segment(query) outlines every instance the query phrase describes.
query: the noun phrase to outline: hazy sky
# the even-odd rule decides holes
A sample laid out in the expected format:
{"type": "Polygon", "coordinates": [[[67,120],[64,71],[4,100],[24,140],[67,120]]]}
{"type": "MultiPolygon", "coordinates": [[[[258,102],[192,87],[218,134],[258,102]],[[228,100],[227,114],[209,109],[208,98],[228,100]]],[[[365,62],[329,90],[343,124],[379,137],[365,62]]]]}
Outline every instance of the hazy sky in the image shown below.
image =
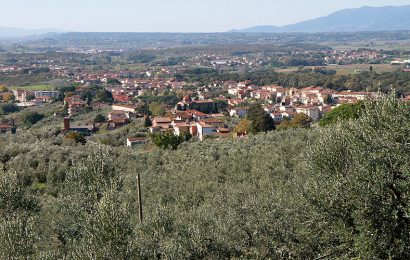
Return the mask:
{"type": "Polygon", "coordinates": [[[397,5],[410,5],[410,0],[0,0],[0,26],[30,28],[57,28],[70,31],[116,31],[139,32],[217,32],[257,25],[283,25],[293,23],[326,15],[338,10],[346,8],[360,7],[365,5],[374,6],[397,5]]]}

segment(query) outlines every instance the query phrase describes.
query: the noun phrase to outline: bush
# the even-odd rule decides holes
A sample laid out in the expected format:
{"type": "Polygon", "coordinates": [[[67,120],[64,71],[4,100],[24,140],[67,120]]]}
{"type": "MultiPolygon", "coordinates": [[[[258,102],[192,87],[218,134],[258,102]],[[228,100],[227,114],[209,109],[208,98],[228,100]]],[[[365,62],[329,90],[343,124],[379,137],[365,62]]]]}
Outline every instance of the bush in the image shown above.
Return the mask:
{"type": "Polygon", "coordinates": [[[290,120],[285,121],[283,122],[278,126],[277,127],[278,130],[285,130],[291,128],[309,128],[312,122],[312,119],[308,116],[304,114],[300,113],[298,113],[290,120]]]}
{"type": "Polygon", "coordinates": [[[330,112],[326,114],[325,115],[319,122],[320,127],[321,126],[326,126],[334,124],[339,121],[342,121],[352,119],[358,119],[361,113],[364,108],[364,102],[357,102],[359,103],[351,104],[344,104],[335,108],[330,112]]]}
{"type": "MultiPolygon", "coordinates": [[[[179,138],[170,133],[158,138],[164,149],[131,150],[124,147],[93,146],[91,142],[81,147],[54,141],[62,136],[45,135],[38,141],[38,128],[7,136],[0,136],[1,145],[0,156],[0,258],[37,259],[89,258],[104,259],[266,259],[410,259],[409,205],[410,191],[410,104],[398,102],[393,96],[365,102],[363,111],[358,119],[336,123],[331,127],[307,129],[300,128],[255,135],[242,139],[208,140],[201,142],[187,142],[176,145],[179,138]],[[144,221],[139,223],[136,196],[136,172],[141,176],[142,200],[144,221]]],[[[112,140],[136,135],[125,128],[112,140]]]]}
{"type": "Polygon", "coordinates": [[[77,143],[85,144],[86,142],[86,140],[83,134],[76,132],[71,132],[67,134],[66,137],[68,139],[74,140],[77,143]]]}
{"type": "Polygon", "coordinates": [[[26,112],[21,116],[21,120],[24,125],[28,127],[34,125],[40,121],[45,117],[43,114],[39,114],[38,112],[26,112]]]}
{"type": "Polygon", "coordinates": [[[104,116],[101,114],[97,114],[93,121],[95,122],[93,123],[104,123],[106,120],[105,116],[104,116]]]}
{"type": "Polygon", "coordinates": [[[334,258],[393,259],[410,259],[410,218],[409,214],[410,206],[410,145],[410,105],[398,101],[393,93],[389,97],[367,102],[355,106],[362,108],[361,116],[358,120],[348,123],[338,124],[332,128],[321,129],[320,138],[309,156],[309,174],[315,177],[308,178],[305,184],[304,192],[311,211],[307,211],[315,224],[310,234],[317,232],[319,239],[317,243],[327,248],[334,258]]]}
{"type": "Polygon", "coordinates": [[[247,118],[251,123],[249,129],[251,133],[266,132],[270,131],[275,130],[275,123],[271,116],[264,111],[259,103],[256,103],[251,105],[247,114],[247,118]]]}
{"type": "Polygon", "coordinates": [[[152,141],[153,139],[154,144],[161,148],[166,149],[171,149],[176,150],[180,144],[181,144],[190,140],[192,136],[189,133],[183,134],[179,136],[175,135],[171,132],[168,133],[158,134],[153,134],[151,137],[152,141]]]}
{"type": "Polygon", "coordinates": [[[19,111],[19,107],[12,103],[8,103],[0,105],[0,115],[6,115],[12,113],[17,112],[19,111]]]}

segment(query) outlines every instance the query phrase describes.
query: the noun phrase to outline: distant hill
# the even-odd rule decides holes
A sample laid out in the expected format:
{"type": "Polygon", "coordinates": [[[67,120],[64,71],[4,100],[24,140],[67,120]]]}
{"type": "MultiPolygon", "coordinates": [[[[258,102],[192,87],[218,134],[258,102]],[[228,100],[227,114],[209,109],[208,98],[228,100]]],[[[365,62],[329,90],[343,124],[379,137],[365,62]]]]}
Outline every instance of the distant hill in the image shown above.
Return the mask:
{"type": "Polygon", "coordinates": [[[269,25],[260,25],[262,26],[257,26],[243,29],[239,30],[233,30],[229,32],[245,32],[243,33],[250,32],[255,32],[268,33],[273,32],[271,33],[278,32],[280,28],[280,27],[273,26],[269,25]]]}
{"type": "Polygon", "coordinates": [[[280,27],[270,26],[259,26],[238,30],[234,30],[230,32],[256,32],[260,33],[279,32],[303,32],[307,33],[320,32],[347,32],[370,31],[387,31],[410,30],[410,5],[408,6],[399,6],[371,7],[367,6],[360,8],[342,10],[324,17],[280,27]]]}
{"type": "Polygon", "coordinates": [[[56,29],[40,29],[32,30],[19,28],[9,27],[0,27],[0,38],[18,38],[36,35],[41,35],[49,33],[52,33],[63,32],[63,31],[56,29]]]}

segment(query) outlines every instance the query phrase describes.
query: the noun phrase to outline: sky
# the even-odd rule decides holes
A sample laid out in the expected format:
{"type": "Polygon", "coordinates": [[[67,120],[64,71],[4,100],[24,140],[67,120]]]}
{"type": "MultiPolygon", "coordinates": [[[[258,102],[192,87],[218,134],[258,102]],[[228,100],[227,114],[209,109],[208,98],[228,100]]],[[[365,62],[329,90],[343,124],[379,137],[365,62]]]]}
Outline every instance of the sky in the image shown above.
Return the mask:
{"type": "Polygon", "coordinates": [[[50,28],[55,28],[67,31],[106,32],[220,32],[260,25],[286,25],[327,15],[338,10],[365,6],[410,5],[410,0],[0,0],[0,27],[15,27],[31,29],[50,28]]]}

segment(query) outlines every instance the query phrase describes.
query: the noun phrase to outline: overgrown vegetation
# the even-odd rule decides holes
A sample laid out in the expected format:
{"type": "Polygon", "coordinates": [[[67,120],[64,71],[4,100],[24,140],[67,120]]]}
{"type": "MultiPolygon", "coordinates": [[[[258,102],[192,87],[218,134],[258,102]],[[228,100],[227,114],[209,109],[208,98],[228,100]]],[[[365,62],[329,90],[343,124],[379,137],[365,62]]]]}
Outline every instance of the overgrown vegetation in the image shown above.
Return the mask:
{"type": "Polygon", "coordinates": [[[228,259],[236,258],[309,259],[327,258],[336,259],[410,259],[409,199],[410,195],[410,106],[391,96],[366,102],[359,118],[336,123],[331,127],[307,129],[300,128],[264,133],[239,140],[231,139],[179,144],[179,150],[163,149],[143,151],[88,144],[84,145],[65,141],[65,136],[45,125],[15,135],[0,136],[0,217],[0,258],[41,259],[228,259]],[[136,172],[141,175],[144,220],[140,223],[137,212],[136,172]]]}
{"type": "Polygon", "coordinates": [[[339,121],[344,121],[352,119],[357,119],[360,115],[364,108],[364,103],[363,101],[352,104],[344,104],[340,106],[335,108],[324,116],[320,121],[319,124],[321,126],[326,126],[334,124],[338,122],[339,121]]]}

